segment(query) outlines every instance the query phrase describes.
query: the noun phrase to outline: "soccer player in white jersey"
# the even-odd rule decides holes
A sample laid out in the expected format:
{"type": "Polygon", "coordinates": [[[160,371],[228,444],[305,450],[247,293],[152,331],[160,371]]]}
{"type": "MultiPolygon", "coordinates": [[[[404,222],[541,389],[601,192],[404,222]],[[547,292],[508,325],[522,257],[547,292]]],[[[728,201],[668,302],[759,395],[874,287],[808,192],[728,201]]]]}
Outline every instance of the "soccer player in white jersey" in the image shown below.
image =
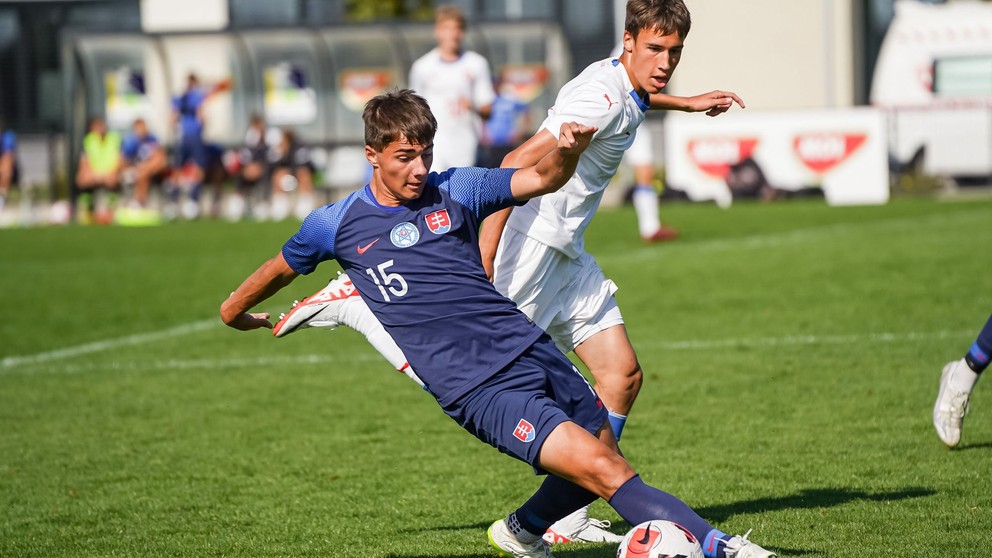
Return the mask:
{"type": "Polygon", "coordinates": [[[441,6],[436,9],[434,32],[438,46],[414,62],[410,70],[409,87],[426,99],[438,123],[438,128],[435,140],[435,159],[433,165],[434,171],[443,171],[449,168],[473,166],[476,162],[479,138],[482,128],[482,119],[488,118],[496,95],[492,83],[492,75],[487,60],[476,52],[464,50],[463,43],[467,20],[456,6],[441,6]]]}
{"type": "MultiPolygon", "coordinates": [[[[498,290],[516,303],[535,323],[548,332],[563,352],[574,351],[596,379],[596,389],[608,410],[613,431],[619,437],[642,382],[642,372],[614,296],[617,286],[605,276],[592,256],[584,251],[583,235],[649,106],[717,115],[727,111],[733,103],[744,104],[733,92],[716,91],[688,98],[659,94],[676,69],[690,25],[689,13],[682,0],[628,0],[622,55],[592,64],[562,88],[542,127],[535,135],[503,160],[503,167],[528,167],[555,148],[560,124],[572,120],[599,129],[583,155],[573,178],[558,192],[534,199],[522,206],[490,216],[481,229],[480,244],[484,265],[498,290]]],[[[275,325],[274,335],[281,336],[304,327],[334,327],[343,323],[363,333],[380,353],[396,368],[416,378],[406,359],[361,301],[347,277],[342,276],[317,293],[300,302],[275,325]]],[[[604,529],[582,509],[552,526],[547,537],[555,541],[617,542],[620,538],[604,529]]]]}

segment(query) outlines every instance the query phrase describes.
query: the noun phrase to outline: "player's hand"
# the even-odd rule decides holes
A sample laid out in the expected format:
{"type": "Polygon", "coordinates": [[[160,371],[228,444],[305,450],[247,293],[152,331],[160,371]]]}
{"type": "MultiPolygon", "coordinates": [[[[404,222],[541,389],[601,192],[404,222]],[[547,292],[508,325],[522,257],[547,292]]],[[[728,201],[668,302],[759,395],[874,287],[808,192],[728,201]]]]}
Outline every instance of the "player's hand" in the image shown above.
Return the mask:
{"type": "Polygon", "coordinates": [[[687,98],[690,112],[701,112],[705,111],[706,115],[712,117],[717,116],[726,112],[732,107],[735,102],[742,108],[745,108],[744,102],[736,93],[717,90],[707,93],[687,98]]]}
{"type": "Polygon", "coordinates": [[[583,125],[575,122],[569,122],[561,125],[558,142],[558,147],[561,152],[566,155],[576,155],[582,153],[588,146],[597,130],[597,127],[583,125]]]}
{"type": "Polygon", "coordinates": [[[227,324],[234,329],[245,331],[263,328],[271,329],[275,326],[269,321],[270,313],[243,313],[227,324]]]}

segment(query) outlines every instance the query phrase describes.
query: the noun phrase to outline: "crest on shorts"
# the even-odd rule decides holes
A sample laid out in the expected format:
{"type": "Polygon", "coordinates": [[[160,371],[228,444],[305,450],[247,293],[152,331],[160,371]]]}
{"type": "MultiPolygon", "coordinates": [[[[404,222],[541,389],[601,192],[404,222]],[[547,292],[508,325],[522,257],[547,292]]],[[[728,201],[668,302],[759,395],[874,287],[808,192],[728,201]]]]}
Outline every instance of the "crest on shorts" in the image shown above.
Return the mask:
{"type": "Polygon", "coordinates": [[[535,427],[525,419],[521,418],[514,430],[513,435],[524,443],[532,442],[536,436],[535,427]]]}
{"type": "Polygon", "coordinates": [[[432,233],[440,235],[448,233],[451,229],[451,221],[446,208],[429,214],[425,218],[427,226],[432,233]]]}
{"type": "Polygon", "coordinates": [[[404,222],[395,226],[390,233],[391,242],[396,246],[402,248],[413,246],[419,241],[420,235],[419,231],[413,223],[408,222],[404,222]]]}

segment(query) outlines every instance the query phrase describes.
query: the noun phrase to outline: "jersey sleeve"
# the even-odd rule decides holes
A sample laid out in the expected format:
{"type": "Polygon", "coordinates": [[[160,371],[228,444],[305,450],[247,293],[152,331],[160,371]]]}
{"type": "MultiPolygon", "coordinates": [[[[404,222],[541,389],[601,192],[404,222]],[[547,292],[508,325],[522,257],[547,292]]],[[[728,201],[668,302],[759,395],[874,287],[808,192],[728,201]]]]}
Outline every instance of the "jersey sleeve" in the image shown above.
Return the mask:
{"type": "Polygon", "coordinates": [[[298,232],[285,243],[282,249],[282,255],[291,268],[298,273],[305,275],[313,272],[319,263],[335,258],[334,242],[338,228],[350,203],[346,203],[349,199],[340,203],[322,207],[315,210],[304,220],[298,232]]]}
{"type": "Polygon", "coordinates": [[[466,168],[454,168],[439,174],[440,187],[446,190],[454,201],[468,208],[481,220],[493,213],[507,207],[521,205],[525,202],[520,202],[513,198],[510,185],[512,177],[517,169],[490,169],[470,167],[466,168]]]}
{"type": "Polygon", "coordinates": [[[559,135],[560,129],[562,124],[573,121],[584,125],[598,127],[594,138],[606,133],[611,133],[621,118],[622,112],[619,103],[623,98],[624,93],[612,92],[605,92],[603,88],[592,85],[585,85],[568,92],[562,92],[557,98],[554,106],[548,110],[548,116],[542,124],[540,129],[547,129],[556,139],[559,135]],[[607,98],[612,95],[618,98],[607,98]]]}

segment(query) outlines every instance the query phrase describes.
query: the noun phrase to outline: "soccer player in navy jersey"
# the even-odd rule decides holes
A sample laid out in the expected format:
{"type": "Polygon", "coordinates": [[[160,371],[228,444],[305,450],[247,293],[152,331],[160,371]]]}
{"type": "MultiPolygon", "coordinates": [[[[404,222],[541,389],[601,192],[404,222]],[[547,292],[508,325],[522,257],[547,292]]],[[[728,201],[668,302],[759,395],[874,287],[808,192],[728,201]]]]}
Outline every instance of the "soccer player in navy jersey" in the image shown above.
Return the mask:
{"type": "Polygon", "coordinates": [[[970,395],[981,374],[989,365],[992,358],[992,316],[990,316],[977,338],[962,359],[953,361],[944,366],[941,375],[938,394],[933,411],[933,423],[939,438],[948,446],[953,448],[960,442],[963,419],[968,407],[970,395]]]}
{"type": "Polygon", "coordinates": [[[351,276],[356,289],[410,361],[445,413],[482,441],[551,475],[524,505],[489,528],[489,541],[501,552],[520,558],[552,556],[542,536],[553,522],[598,498],[606,500],[631,524],[662,518],[680,523],[702,542],[708,558],[753,558],[774,555],[743,537],[730,537],[710,525],[678,498],[645,484],[620,454],[604,405],[583,376],[555,345],[553,341],[488,281],[477,244],[480,221],[491,213],[561,187],[571,176],[597,128],[566,122],[560,126],[557,146],[535,165],[521,169],[456,168],[429,174],[436,123],[425,100],[408,90],[383,94],[371,100],[364,110],[366,156],[374,171],[369,184],[343,200],[314,211],[279,253],[248,277],[221,306],[221,317],[228,326],[242,330],[272,327],[267,313],[249,313],[250,309],[290,283],[297,275],[312,273],[320,262],[335,259],[351,276]]]}

